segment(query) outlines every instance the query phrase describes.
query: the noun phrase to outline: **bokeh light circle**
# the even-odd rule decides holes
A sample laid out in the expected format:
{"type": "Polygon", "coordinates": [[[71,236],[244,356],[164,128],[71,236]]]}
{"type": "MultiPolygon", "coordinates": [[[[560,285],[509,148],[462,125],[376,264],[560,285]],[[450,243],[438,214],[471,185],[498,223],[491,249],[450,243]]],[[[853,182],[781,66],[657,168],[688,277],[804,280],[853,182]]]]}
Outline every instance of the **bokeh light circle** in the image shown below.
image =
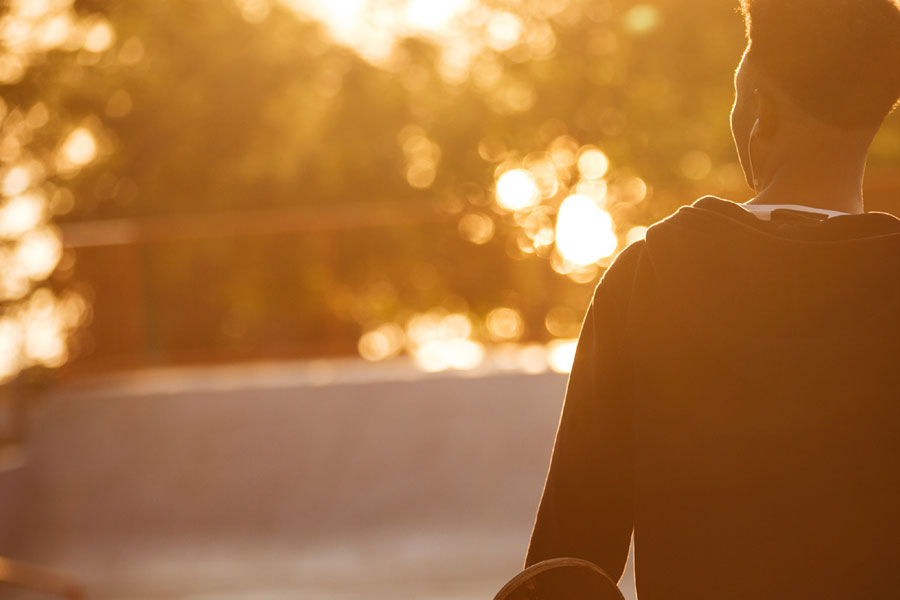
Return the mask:
{"type": "Polygon", "coordinates": [[[561,205],[557,216],[556,233],[556,242],[559,252],[569,261],[579,266],[590,265],[603,258],[610,256],[615,252],[618,242],[613,230],[613,223],[609,214],[595,204],[593,200],[583,195],[575,194],[566,198],[561,205]]]}
{"type": "Polygon", "coordinates": [[[517,211],[535,205],[539,198],[538,189],[533,175],[527,169],[515,169],[504,172],[498,179],[496,186],[497,200],[500,206],[509,210],[517,211]]]}

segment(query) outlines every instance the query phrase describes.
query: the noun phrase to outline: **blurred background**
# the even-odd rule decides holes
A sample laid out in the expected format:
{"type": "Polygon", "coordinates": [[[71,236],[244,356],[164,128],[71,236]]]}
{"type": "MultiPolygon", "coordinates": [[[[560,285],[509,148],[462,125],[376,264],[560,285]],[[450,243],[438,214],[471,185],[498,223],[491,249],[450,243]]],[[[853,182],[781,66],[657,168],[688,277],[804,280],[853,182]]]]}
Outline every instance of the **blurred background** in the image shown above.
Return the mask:
{"type": "MultiPolygon", "coordinates": [[[[78,580],[91,598],[489,598],[521,565],[546,468],[581,319],[597,281],[618,252],[680,206],[708,193],[741,202],[750,198],[728,131],[733,73],[745,44],[737,2],[704,0],[7,0],[0,9],[0,552],[0,579],[78,580]]],[[[874,144],[865,184],[867,209],[900,213],[900,118],[891,116],[874,144]]],[[[48,597],[0,582],[0,597],[48,597]]]]}

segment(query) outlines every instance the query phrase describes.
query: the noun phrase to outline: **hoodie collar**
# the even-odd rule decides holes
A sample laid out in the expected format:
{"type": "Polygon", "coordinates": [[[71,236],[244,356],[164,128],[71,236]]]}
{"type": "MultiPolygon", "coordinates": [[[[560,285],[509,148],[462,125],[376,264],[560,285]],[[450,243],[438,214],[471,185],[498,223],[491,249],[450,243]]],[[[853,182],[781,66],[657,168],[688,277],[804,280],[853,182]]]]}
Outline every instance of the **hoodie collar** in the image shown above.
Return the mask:
{"type": "MultiPolygon", "coordinates": [[[[706,196],[697,200],[689,207],[683,207],[679,212],[688,209],[698,209],[705,212],[709,211],[728,217],[737,222],[774,236],[802,241],[814,241],[831,242],[900,234],[900,219],[893,215],[876,211],[859,214],[839,213],[826,219],[786,219],[764,220],[757,217],[744,205],[713,196],[706,196]]],[[[811,210],[815,212],[828,212],[811,210]]]]}

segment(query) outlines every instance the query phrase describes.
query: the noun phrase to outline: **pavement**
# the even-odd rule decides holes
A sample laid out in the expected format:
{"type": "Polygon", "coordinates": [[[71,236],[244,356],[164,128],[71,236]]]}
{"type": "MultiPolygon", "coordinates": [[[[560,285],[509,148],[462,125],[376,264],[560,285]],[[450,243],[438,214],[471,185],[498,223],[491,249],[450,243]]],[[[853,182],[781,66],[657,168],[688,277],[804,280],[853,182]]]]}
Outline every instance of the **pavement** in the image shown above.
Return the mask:
{"type": "MultiPolygon", "coordinates": [[[[565,387],[565,375],[485,369],[473,372],[424,374],[402,361],[379,365],[347,360],[144,371],[66,383],[49,393],[39,407],[27,445],[25,466],[0,472],[0,554],[49,566],[81,579],[93,600],[282,599],[488,600],[521,566],[546,470],[565,387]]],[[[0,586],[0,598],[44,599],[0,586]]],[[[633,598],[630,566],[621,586],[633,598]]]]}

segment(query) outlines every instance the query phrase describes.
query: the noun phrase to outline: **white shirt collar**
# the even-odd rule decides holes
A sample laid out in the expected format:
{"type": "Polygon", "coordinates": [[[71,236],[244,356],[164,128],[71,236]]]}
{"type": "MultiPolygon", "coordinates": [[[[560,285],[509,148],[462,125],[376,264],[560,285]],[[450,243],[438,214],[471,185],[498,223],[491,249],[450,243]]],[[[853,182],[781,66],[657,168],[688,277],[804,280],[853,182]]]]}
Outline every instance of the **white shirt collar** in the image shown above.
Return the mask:
{"type": "Polygon", "coordinates": [[[741,204],[742,208],[746,209],[757,217],[763,220],[771,220],[772,212],[778,209],[787,209],[796,211],[807,212],[815,214],[824,215],[828,218],[850,214],[844,212],[820,209],[801,205],[785,204],[769,204],[765,205],[759,204],[741,204]]]}

